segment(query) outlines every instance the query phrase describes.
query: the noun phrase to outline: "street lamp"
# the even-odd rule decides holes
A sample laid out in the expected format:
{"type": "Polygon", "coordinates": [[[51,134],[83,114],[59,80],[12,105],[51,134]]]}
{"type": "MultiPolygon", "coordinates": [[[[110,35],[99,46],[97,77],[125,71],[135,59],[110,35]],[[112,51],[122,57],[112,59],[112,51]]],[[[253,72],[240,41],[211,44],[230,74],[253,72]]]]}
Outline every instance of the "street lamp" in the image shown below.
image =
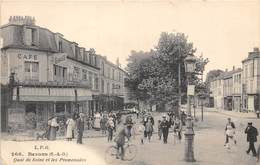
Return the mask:
{"type": "Polygon", "coordinates": [[[185,67],[185,71],[187,76],[188,85],[187,96],[187,108],[188,113],[187,120],[187,127],[185,133],[185,161],[190,162],[195,162],[193,144],[194,146],[194,133],[191,116],[191,96],[194,95],[194,88],[191,87],[195,87],[190,84],[191,75],[195,72],[196,57],[192,54],[189,54],[184,60],[185,67]]]}

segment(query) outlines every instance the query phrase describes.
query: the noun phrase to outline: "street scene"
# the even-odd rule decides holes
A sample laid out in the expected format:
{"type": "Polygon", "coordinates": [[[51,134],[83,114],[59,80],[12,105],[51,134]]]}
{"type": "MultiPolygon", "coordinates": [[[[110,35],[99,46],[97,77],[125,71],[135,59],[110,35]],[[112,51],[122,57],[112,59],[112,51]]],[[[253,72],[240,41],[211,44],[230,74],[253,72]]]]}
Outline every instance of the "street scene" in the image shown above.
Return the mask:
{"type": "Polygon", "coordinates": [[[259,1],[225,3],[208,1],[187,2],[113,1],[104,2],[83,0],[77,3],[67,0],[60,2],[39,1],[33,2],[25,0],[21,3],[2,2],[2,13],[0,30],[1,102],[1,119],[0,164],[9,165],[37,165],[46,164],[57,165],[165,165],[236,165],[253,165],[260,164],[260,77],[260,54],[259,1]]]}

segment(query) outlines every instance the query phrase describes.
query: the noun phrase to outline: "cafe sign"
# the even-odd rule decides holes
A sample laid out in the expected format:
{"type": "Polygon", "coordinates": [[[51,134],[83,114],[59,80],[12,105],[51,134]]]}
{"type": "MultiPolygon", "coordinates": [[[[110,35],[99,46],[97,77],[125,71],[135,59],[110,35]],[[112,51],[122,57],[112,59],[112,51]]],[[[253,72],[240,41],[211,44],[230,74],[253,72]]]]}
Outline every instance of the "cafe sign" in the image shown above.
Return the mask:
{"type": "Polygon", "coordinates": [[[37,60],[38,59],[37,55],[27,54],[23,54],[19,53],[18,55],[18,59],[31,60],[37,60]]]}

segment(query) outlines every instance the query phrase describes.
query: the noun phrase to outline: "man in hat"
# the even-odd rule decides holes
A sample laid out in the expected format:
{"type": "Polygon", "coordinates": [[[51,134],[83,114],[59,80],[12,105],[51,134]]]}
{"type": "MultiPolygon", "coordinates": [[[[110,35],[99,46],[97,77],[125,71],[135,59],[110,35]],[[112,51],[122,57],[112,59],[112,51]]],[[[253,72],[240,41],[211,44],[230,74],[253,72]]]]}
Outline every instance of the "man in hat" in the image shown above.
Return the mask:
{"type": "Polygon", "coordinates": [[[85,114],[81,113],[79,114],[79,118],[78,118],[76,123],[77,127],[78,136],[77,137],[77,143],[82,144],[82,139],[84,128],[84,115],[85,114]]]}
{"type": "Polygon", "coordinates": [[[165,145],[167,142],[169,129],[171,124],[170,125],[169,121],[166,120],[166,115],[163,115],[163,120],[161,122],[161,126],[163,137],[163,141],[165,145]]]}
{"type": "Polygon", "coordinates": [[[251,150],[252,150],[253,156],[255,157],[257,156],[256,151],[254,144],[256,141],[257,143],[257,140],[258,132],[256,128],[252,126],[252,122],[249,122],[247,128],[246,127],[245,132],[247,135],[247,142],[249,142],[249,147],[247,151],[246,152],[248,155],[251,150]]]}

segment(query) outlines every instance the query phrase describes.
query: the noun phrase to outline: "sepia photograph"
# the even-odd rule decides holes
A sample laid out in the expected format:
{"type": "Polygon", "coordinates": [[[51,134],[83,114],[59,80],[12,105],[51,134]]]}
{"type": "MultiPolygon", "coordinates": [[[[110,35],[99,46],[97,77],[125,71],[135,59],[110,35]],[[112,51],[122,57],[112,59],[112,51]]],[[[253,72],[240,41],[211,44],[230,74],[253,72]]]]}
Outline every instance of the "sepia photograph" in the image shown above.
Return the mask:
{"type": "Polygon", "coordinates": [[[1,107],[0,120],[0,165],[256,165],[260,164],[260,0],[0,0],[0,103],[1,107]]]}

